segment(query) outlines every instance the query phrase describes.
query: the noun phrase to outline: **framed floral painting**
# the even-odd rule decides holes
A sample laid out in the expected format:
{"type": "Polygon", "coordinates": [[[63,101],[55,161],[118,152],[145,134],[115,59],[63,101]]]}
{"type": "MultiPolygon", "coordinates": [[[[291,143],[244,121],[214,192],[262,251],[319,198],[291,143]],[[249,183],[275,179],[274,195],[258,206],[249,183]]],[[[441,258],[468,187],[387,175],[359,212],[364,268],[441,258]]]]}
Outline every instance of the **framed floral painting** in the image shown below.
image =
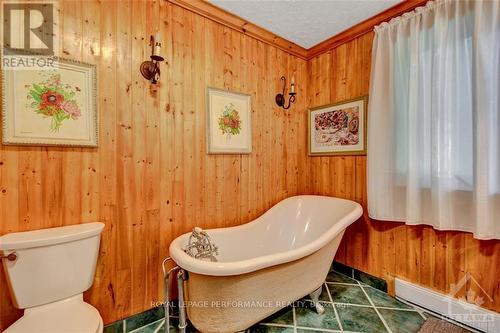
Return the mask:
{"type": "Polygon", "coordinates": [[[96,147],[98,143],[98,124],[96,86],[96,70],[94,65],[57,58],[56,63],[51,69],[23,70],[3,70],[3,133],[2,138],[3,144],[20,145],[44,145],[83,146],[96,147]]]}
{"type": "Polygon", "coordinates": [[[209,154],[250,154],[252,150],[251,118],[251,99],[250,95],[226,91],[214,88],[207,88],[207,150],[209,154]]]}
{"type": "Polygon", "coordinates": [[[313,108],[309,110],[308,121],[308,139],[309,155],[366,155],[366,129],[368,96],[363,96],[358,98],[313,108]]]}

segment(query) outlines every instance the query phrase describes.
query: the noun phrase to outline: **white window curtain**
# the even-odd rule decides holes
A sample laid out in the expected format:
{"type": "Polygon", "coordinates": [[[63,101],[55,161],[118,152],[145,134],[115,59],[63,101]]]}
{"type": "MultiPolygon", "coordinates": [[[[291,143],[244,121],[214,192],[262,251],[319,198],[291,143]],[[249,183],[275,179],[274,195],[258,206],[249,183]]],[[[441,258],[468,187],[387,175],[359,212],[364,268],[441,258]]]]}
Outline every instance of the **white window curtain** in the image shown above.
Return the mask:
{"type": "Polygon", "coordinates": [[[370,217],[381,220],[402,221],[408,224],[426,224],[440,230],[456,230],[472,232],[477,239],[500,239],[500,1],[439,0],[376,27],[373,47],[368,127],[368,208],[370,217]]]}

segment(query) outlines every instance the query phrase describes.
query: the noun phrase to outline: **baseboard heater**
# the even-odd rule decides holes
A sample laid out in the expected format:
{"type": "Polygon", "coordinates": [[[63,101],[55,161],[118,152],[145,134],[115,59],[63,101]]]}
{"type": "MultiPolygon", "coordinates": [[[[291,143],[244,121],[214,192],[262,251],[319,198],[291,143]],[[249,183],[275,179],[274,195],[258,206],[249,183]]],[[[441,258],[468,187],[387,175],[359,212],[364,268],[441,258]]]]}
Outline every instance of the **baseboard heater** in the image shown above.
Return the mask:
{"type": "MultiPolygon", "coordinates": [[[[414,284],[397,278],[395,280],[395,293],[397,297],[450,319],[456,322],[475,329],[482,332],[491,333],[496,333],[500,332],[500,314],[460,300],[414,284]]],[[[487,299],[491,297],[481,290],[477,295],[479,303],[483,299],[487,299]]]]}

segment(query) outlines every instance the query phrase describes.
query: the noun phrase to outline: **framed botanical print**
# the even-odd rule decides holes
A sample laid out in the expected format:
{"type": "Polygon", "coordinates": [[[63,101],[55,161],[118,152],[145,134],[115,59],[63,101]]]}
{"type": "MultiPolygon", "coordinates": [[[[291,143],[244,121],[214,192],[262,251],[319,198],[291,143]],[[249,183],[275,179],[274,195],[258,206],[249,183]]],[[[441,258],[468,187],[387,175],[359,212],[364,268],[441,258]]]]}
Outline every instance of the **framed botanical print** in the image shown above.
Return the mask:
{"type": "Polygon", "coordinates": [[[80,146],[97,147],[98,141],[98,127],[96,69],[94,65],[59,58],[55,58],[55,65],[49,69],[17,70],[3,70],[3,131],[2,140],[3,144],[18,145],[35,145],[80,146]]]}
{"type": "Polygon", "coordinates": [[[213,88],[207,88],[207,150],[209,154],[250,154],[252,150],[251,118],[251,99],[250,95],[213,88]]]}
{"type": "Polygon", "coordinates": [[[308,120],[308,147],[309,155],[313,156],[330,155],[366,155],[366,144],[367,110],[368,96],[363,96],[358,98],[313,108],[309,109],[308,120]]]}

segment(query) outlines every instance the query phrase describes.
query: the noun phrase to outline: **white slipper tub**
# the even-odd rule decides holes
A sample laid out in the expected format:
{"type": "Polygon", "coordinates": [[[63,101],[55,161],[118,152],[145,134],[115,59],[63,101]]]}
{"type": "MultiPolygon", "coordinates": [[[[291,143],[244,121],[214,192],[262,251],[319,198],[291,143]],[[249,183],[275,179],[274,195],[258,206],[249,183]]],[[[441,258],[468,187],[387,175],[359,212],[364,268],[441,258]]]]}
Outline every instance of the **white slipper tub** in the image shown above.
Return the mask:
{"type": "Polygon", "coordinates": [[[204,333],[217,333],[242,331],[291,303],[307,295],[320,288],[325,279],[346,227],[358,219],[362,214],[362,208],[357,202],[331,197],[305,195],[287,198],[274,206],[254,221],[235,227],[205,230],[219,249],[218,262],[211,262],[195,259],[187,255],[183,250],[187,243],[190,234],[185,234],[175,239],[170,246],[170,256],[180,267],[189,272],[189,277],[185,284],[185,294],[188,317],[196,328],[204,333]]]}

